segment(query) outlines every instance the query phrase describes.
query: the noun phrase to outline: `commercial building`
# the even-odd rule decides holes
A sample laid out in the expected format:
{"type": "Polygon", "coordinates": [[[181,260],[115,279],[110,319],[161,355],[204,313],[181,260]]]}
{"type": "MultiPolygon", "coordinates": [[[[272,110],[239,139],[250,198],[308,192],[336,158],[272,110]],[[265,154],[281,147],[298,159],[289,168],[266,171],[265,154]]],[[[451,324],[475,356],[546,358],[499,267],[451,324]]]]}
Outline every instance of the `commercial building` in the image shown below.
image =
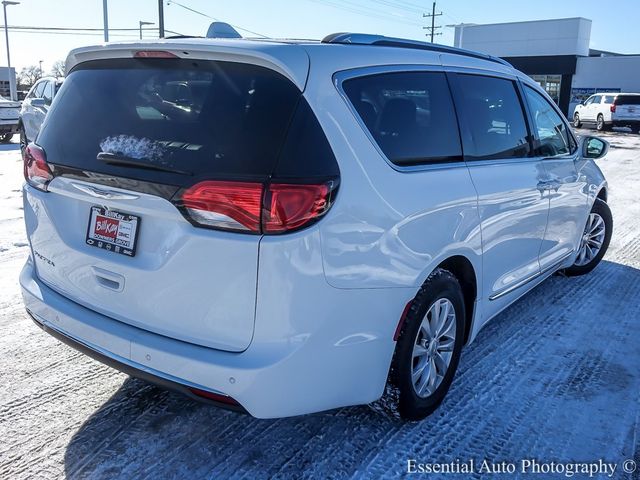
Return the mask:
{"type": "Polygon", "coordinates": [[[11,97],[10,92],[10,75],[13,76],[13,82],[14,90],[16,87],[16,75],[15,70],[12,66],[10,69],[6,67],[0,67],[0,96],[7,98],[17,98],[15,89],[14,91],[14,95],[15,96],[11,97]]]}
{"type": "Polygon", "coordinates": [[[557,103],[565,115],[571,115],[576,104],[593,93],[604,91],[640,92],[640,55],[627,55],[590,48],[591,20],[584,18],[567,18],[550,20],[478,25],[474,24],[460,24],[455,27],[455,46],[478,51],[501,57],[508,61],[516,68],[529,75],[539,83],[557,103]]]}

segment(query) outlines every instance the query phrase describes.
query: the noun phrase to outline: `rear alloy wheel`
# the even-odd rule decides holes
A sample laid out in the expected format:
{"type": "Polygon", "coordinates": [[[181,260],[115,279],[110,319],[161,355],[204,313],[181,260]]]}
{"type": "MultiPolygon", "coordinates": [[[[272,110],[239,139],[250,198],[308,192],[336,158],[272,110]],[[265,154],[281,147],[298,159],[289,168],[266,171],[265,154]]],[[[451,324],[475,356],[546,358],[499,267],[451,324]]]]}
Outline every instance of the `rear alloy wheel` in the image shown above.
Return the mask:
{"type": "Polygon", "coordinates": [[[597,117],[596,127],[597,131],[603,131],[605,130],[605,126],[604,119],[601,113],[597,117]]]}
{"type": "Polygon", "coordinates": [[[457,368],[464,340],[465,308],[461,287],[456,277],[448,271],[437,268],[428,278],[412,302],[401,329],[396,346],[391,368],[387,398],[404,420],[421,420],[430,414],[441,404],[451,385],[457,368]]]}
{"type": "Polygon", "coordinates": [[[566,269],[564,273],[570,276],[586,274],[594,269],[602,259],[608,248],[611,237],[613,225],[612,216],[608,204],[597,198],[589,215],[581,238],[577,256],[573,265],[566,269]]]}
{"type": "Polygon", "coordinates": [[[13,133],[8,133],[0,135],[0,143],[9,143],[11,140],[13,136],[13,133]]]}
{"type": "Polygon", "coordinates": [[[582,124],[579,117],[579,114],[576,112],[574,115],[573,124],[574,128],[580,128],[582,124]]]}

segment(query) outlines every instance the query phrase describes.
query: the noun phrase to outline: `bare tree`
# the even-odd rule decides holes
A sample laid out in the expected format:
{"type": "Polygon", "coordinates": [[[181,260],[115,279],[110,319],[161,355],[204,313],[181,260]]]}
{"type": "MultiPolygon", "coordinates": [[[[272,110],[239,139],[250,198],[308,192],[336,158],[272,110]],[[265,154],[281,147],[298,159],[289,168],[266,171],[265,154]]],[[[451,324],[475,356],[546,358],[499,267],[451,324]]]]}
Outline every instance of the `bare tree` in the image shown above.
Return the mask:
{"type": "Polygon", "coordinates": [[[17,82],[20,86],[25,88],[29,88],[42,77],[40,67],[35,65],[31,65],[23,68],[17,76],[17,82]]]}
{"type": "Polygon", "coordinates": [[[53,63],[50,73],[50,75],[56,77],[56,78],[60,78],[65,76],[65,62],[61,60],[58,60],[53,63]]]}

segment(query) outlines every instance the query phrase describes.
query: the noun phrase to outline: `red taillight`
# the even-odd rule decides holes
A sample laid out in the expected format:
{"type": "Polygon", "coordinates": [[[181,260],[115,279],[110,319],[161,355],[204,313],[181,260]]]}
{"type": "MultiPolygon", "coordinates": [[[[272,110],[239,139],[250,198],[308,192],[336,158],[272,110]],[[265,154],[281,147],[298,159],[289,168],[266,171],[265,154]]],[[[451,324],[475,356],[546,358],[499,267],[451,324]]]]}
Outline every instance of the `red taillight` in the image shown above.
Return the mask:
{"type": "Polygon", "coordinates": [[[179,201],[179,206],[184,208],[192,220],[201,225],[229,230],[260,233],[260,225],[261,204],[263,193],[263,187],[262,183],[214,181],[204,181],[193,186],[184,191],[179,201]]]}
{"type": "Polygon", "coordinates": [[[168,51],[148,50],[143,50],[134,52],[134,58],[181,58],[176,55],[168,51]]]}
{"type": "Polygon", "coordinates": [[[260,182],[210,181],[203,181],[180,192],[174,202],[192,223],[199,226],[239,232],[272,234],[283,233],[299,229],[313,222],[326,213],[330,207],[337,182],[330,182],[314,184],[273,183],[266,185],[260,182]]]}
{"type": "Polygon", "coordinates": [[[53,178],[53,175],[46,161],[46,156],[44,150],[40,147],[33,143],[30,143],[23,152],[23,161],[24,177],[28,184],[42,191],[47,191],[47,186],[53,178]]]}
{"type": "Polygon", "coordinates": [[[616,109],[616,105],[615,104],[611,104],[610,107],[610,111],[611,113],[615,113],[616,109]]]}
{"type": "Polygon", "coordinates": [[[280,233],[297,229],[323,215],[330,206],[330,184],[270,184],[265,196],[262,224],[264,233],[280,233]]]}

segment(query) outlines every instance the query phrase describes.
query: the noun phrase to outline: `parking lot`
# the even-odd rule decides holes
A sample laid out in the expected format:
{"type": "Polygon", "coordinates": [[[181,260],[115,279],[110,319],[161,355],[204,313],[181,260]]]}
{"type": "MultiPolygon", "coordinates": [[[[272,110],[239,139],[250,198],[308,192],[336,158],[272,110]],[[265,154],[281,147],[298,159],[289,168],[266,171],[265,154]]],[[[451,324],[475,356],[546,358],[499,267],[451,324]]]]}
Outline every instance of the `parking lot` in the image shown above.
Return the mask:
{"type": "Polygon", "coordinates": [[[289,419],[261,420],[204,405],[114,371],[65,346],[37,328],[24,312],[17,277],[28,253],[21,208],[22,165],[17,144],[0,146],[0,363],[0,478],[219,478],[298,478],[393,477],[406,473],[408,459],[442,463],[468,459],[517,462],[531,457],[546,462],[596,461],[600,459],[619,465],[613,478],[640,478],[637,473],[623,473],[621,464],[630,458],[640,463],[640,347],[640,136],[623,132],[603,133],[611,143],[610,155],[598,162],[609,181],[614,230],[611,246],[602,264],[588,276],[573,278],[553,276],[490,323],[464,352],[456,380],[441,408],[422,423],[402,423],[385,413],[381,405],[355,407],[289,419]]]}

